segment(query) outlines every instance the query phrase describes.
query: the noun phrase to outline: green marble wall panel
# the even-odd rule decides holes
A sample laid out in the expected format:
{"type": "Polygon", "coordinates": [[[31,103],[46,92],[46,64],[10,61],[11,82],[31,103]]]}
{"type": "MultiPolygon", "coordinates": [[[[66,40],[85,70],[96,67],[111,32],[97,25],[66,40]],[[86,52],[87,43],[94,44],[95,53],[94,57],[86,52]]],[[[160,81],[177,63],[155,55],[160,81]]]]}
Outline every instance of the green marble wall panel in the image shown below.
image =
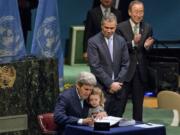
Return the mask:
{"type": "Polygon", "coordinates": [[[11,132],[7,133],[3,133],[2,135],[36,135],[40,134],[39,127],[37,121],[37,115],[46,112],[52,112],[54,108],[54,104],[59,93],[58,80],[58,70],[57,61],[53,59],[38,59],[31,58],[33,59],[27,59],[20,62],[5,64],[0,65],[0,117],[5,116],[9,116],[27,114],[28,118],[28,130],[24,131],[11,132]],[[11,81],[7,81],[10,84],[6,84],[6,80],[7,76],[14,79],[14,83],[12,87],[9,87],[12,79],[8,79],[11,81]],[[11,77],[8,73],[9,69],[12,72],[11,77]],[[7,72],[4,76],[3,72],[7,72]],[[15,77],[13,76],[15,73],[15,77]]]}

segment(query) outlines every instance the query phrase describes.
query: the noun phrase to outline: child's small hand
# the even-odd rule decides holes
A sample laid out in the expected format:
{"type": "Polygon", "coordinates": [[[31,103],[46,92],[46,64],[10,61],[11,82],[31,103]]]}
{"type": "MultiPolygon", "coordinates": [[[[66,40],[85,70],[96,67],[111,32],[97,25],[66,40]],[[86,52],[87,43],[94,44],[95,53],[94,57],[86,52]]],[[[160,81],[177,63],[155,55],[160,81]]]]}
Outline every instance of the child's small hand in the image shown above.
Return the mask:
{"type": "Polygon", "coordinates": [[[105,112],[100,112],[96,115],[96,119],[102,119],[102,118],[107,116],[107,113],[105,112]]]}

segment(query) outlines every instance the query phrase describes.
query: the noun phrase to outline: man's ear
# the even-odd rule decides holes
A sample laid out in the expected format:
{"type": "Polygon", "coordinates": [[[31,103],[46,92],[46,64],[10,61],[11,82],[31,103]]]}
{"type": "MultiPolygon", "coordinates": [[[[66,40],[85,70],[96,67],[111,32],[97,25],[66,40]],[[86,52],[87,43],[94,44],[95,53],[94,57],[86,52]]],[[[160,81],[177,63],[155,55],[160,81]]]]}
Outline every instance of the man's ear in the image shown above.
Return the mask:
{"type": "Polygon", "coordinates": [[[101,23],[101,31],[103,29],[103,25],[101,23]]]}
{"type": "Polygon", "coordinates": [[[79,89],[79,85],[77,83],[76,85],[77,89],[79,89]]]}
{"type": "Polygon", "coordinates": [[[128,15],[131,16],[131,12],[132,11],[128,10],[128,15]]]}
{"type": "Polygon", "coordinates": [[[76,86],[77,89],[80,89],[81,85],[77,83],[76,86]]]}

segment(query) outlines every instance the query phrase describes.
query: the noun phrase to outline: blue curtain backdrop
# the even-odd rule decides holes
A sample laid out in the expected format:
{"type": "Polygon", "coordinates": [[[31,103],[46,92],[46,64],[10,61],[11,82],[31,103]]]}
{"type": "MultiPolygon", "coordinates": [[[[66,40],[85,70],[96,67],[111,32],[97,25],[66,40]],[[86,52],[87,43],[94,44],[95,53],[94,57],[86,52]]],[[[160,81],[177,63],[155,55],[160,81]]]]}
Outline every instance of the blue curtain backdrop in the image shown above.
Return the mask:
{"type": "Polygon", "coordinates": [[[33,37],[31,52],[31,54],[36,56],[39,58],[57,58],[58,60],[59,81],[59,85],[61,89],[63,86],[63,63],[63,50],[61,45],[60,36],[60,25],[58,11],[57,0],[39,0],[39,4],[37,9],[37,13],[35,21],[35,25],[33,37]]]}
{"type": "Polygon", "coordinates": [[[26,55],[23,36],[21,26],[21,22],[20,20],[18,7],[17,0],[0,0],[0,63],[5,63],[20,59],[26,55]]]}
{"type": "MultiPolygon", "coordinates": [[[[180,41],[180,32],[179,28],[180,20],[180,1],[178,0],[156,0],[143,0],[145,7],[145,21],[149,22],[152,25],[153,29],[154,36],[157,40],[164,41],[170,40],[171,41],[180,41]]],[[[180,48],[180,45],[178,44],[167,44],[167,47],[170,48],[180,48]]],[[[159,47],[165,48],[164,47],[160,45],[159,47]]]]}

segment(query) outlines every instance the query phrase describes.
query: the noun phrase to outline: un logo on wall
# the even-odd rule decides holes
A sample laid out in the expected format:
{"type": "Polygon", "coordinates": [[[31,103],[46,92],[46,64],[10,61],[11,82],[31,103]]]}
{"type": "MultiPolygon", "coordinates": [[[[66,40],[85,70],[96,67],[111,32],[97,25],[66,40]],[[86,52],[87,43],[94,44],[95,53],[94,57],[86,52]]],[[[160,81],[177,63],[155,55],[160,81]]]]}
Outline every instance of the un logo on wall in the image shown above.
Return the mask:
{"type": "Polygon", "coordinates": [[[14,16],[4,16],[0,18],[0,57],[14,56],[17,55],[18,52],[21,48],[23,46],[19,44],[23,44],[20,32],[20,27],[18,27],[16,20],[14,16]]]}
{"type": "Polygon", "coordinates": [[[7,66],[9,65],[0,67],[0,89],[11,88],[12,88],[16,79],[16,71],[14,67],[12,66],[7,66]]]}
{"type": "Polygon", "coordinates": [[[41,54],[46,57],[53,57],[57,54],[59,47],[60,43],[60,39],[59,30],[57,26],[57,19],[53,16],[45,18],[42,24],[38,30],[37,33],[37,37],[36,39],[39,46],[41,50],[41,54]]]}

